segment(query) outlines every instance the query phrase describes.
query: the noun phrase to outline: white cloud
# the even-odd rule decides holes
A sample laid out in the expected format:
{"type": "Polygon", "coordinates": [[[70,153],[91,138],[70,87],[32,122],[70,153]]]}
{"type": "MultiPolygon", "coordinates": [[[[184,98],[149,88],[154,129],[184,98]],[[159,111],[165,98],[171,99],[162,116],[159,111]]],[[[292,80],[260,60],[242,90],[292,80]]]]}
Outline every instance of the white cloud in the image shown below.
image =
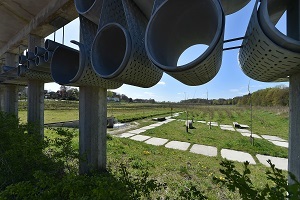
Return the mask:
{"type": "Polygon", "coordinates": [[[165,85],[166,83],[162,81],[161,81],[156,84],[160,85],[165,85]]]}

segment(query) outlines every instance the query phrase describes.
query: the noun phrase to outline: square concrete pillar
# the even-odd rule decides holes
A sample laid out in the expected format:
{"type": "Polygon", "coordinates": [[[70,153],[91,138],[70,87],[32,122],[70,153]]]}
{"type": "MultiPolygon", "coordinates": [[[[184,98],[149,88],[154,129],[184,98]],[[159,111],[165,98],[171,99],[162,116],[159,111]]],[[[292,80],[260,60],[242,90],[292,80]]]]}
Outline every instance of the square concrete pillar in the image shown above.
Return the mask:
{"type": "MultiPolygon", "coordinates": [[[[1,110],[8,113],[18,116],[18,86],[16,85],[3,85],[2,94],[0,98],[1,98],[1,110]]],[[[5,53],[5,64],[6,66],[17,67],[17,55],[15,54],[9,53],[5,53]]]]}
{"type": "MultiPolygon", "coordinates": [[[[300,180],[300,73],[298,74],[294,74],[290,76],[289,95],[289,107],[290,111],[289,122],[289,144],[288,167],[288,171],[294,174],[299,182],[300,180]]],[[[287,15],[287,35],[292,38],[296,40],[300,41],[300,4],[299,0],[288,0],[287,15]]],[[[294,182],[289,176],[289,184],[293,184],[294,182]]]]}
{"type": "MultiPolygon", "coordinates": [[[[38,80],[28,80],[28,111],[27,113],[28,117],[27,119],[29,124],[35,124],[40,129],[38,130],[43,138],[44,134],[44,83],[38,80]]],[[[28,38],[28,51],[34,52],[35,46],[43,46],[43,43],[44,39],[40,37],[33,35],[29,35],[28,38]]]]}
{"type": "Polygon", "coordinates": [[[28,108],[27,117],[28,123],[33,124],[39,128],[39,131],[42,137],[44,136],[44,83],[40,81],[36,80],[28,80],[28,108]]]}
{"type": "Polygon", "coordinates": [[[94,170],[101,171],[106,171],[106,151],[107,119],[107,90],[103,88],[95,87],[90,87],[86,86],[84,87],[80,87],[79,112],[79,147],[81,158],[80,163],[79,170],[81,174],[85,174],[90,172],[94,170]]]}

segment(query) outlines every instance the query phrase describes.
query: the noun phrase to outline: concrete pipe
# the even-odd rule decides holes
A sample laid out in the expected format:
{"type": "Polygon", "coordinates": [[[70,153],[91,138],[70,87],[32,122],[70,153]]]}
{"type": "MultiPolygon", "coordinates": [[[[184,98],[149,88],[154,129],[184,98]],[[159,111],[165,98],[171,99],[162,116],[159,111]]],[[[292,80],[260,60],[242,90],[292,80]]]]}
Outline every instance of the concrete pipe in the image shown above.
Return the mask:
{"type": "Polygon", "coordinates": [[[26,65],[28,69],[32,67],[35,67],[35,63],[36,55],[35,57],[34,52],[28,52],[30,51],[26,52],[26,56],[27,60],[25,65],[26,65]]]}
{"type": "Polygon", "coordinates": [[[240,10],[247,5],[250,1],[251,0],[221,0],[221,2],[225,15],[229,15],[234,13],[240,10]]]}
{"type": "Polygon", "coordinates": [[[154,3],[155,0],[133,0],[140,9],[144,14],[147,18],[148,19],[152,18],[151,17],[151,15],[154,3]]]}
{"type": "Polygon", "coordinates": [[[50,64],[49,62],[45,62],[44,56],[37,56],[35,60],[35,67],[31,69],[37,70],[35,71],[40,71],[50,73],[50,64]]]}
{"type": "Polygon", "coordinates": [[[77,12],[81,15],[85,17],[96,24],[98,24],[102,7],[103,1],[104,0],[75,0],[75,5],[77,12]]]}
{"type": "MultiPolygon", "coordinates": [[[[229,15],[234,13],[240,10],[247,5],[250,1],[251,0],[221,0],[221,2],[225,15],[229,15]]],[[[154,3],[155,0],[133,0],[148,19],[150,19],[154,3]]]]}
{"type": "Polygon", "coordinates": [[[18,75],[19,77],[28,79],[33,80],[39,80],[45,82],[43,83],[53,82],[53,80],[50,73],[42,72],[29,69],[25,66],[23,65],[19,65],[18,68],[18,75]]]}
{"type": "Polygon", "coordinates": [[[280,15],[286,10],[286,1],[262,1],[258,7],[258,0],[255,5],[247,31],[242,46],[239,52],[239,63],[244,73],[253,79],[265,82],[284,81],[288,81],[287,77],[295,73],[299,73],[300,69],[300,41],[295,40],[283,34],[275,28],[275,24],[278,20],[280,15]]]}
{"type": "Polygon", "coordinates": [[[213,79],[220,69],[222,59],[225,21],[225,17],[220,2],[217,0],[191,0],[187,3],[181,0],[173,0],[171,1],[156,1],[154,8],[155,9],[147,27],[145,44],[147,53],[152,62],[159,68],[181,82],[187,85],[194,86],[204,84],[213,79]],[[181,54],[188,48],[197,44],[203,44],[209,47],[193,61],[187,64],[180,66],[176,65],[181,54]]]}
{"type": "Polygon", "coordinates": [[[53,52],[54,51],[46,51],[44,55],[44,61],[46,62],[50,62],[52,58],[53,52]]]}
{"type": "Polygon", "coordinates": [[[42,47],[36,46],[35,49],[34,53],[36,57],[37,56],[44,56],[44,54],[45,54],[47,50],[46,49],[42,47]]]}
{"type": "Polygon", "coordinates": [[[48,51],[53,51],[58,47],[63,45],[64,46],[63,44],[57,42],[47,39],[44,44],[45,45],[45,49],[48,51]]]}
{"type": "MultiPolygon", "coordinates": [[[[122,84],[102,79],[95,74],[91,73],[86,74],[82,77],[83,72],[86,70],[85,67],[86,57],[83,55],[84,51],[83,47],[79,48],[82,50],[80,52],[76,50],[66,46],[58,46],[53,54],[50,66],[51,66],[51,73],[54,81],[61,85],[84,86],[97,86],[105,88],[109,88],[114,89],[120,87],[122,84]]],[[[75,43],[81,46],[81,44],[77,42],[73,41],[75,43]]]]}
{"type": "Polygon", "coordinates": [[[147,19],[140,11],[136,5],[130,0],[124,0],[120,1],[112,0],[106,0],[103,5],[106,9],[102,10],[99,30],[93,42],[91,53],[91,60],[93,68],[98,75],[103,78],[145,88],[151,87],[158,83],[162,76],[162,71],[154,66],[148,58],[145,50],[144,39],[147,23],[147,19]],[[110,15],[114,12],[114,16],[110,15]]]}
{"type": "Polygon", "coordinates": [[[19,59],[17,60],[19,60],[19,64],[23,65],[27,64],[27,57],[24,55],[19,55],[19,59]]]}

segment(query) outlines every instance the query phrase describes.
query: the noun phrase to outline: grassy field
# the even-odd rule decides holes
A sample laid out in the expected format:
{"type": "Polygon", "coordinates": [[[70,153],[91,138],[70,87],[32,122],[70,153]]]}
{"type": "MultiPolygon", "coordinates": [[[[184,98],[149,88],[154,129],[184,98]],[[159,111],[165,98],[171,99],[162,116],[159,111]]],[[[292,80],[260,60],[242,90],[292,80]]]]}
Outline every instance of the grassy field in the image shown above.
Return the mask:
{"type": "MultiPolygon", "coordinates": [[[[129,170],[134,174],[144,170],[148,171],[152,177],[163,183],[167,183],[167,190],[158,192],[152,194],[153,198],[168,196],[174,199],[179,196],[179,191],[183,190],[189,186],[194,185],[211,199],[240,199],[238,192],[234,193],[229,191],[220,185],[213,183],[212,176],[221,176],[219,163],[223,160],[220,155],[220,149],[225,148],[243,151],[250,153],[255,158],[256,153],[274,156],[287,157],[287,149],[282,147],[278,147],[265,140],[255,139],[254,146],[251,145],[249,138],[241,136],[239,132],[224,131],[217,127],[210,128],[206,125],[199,123],[194,123],[195,129],[190,129],[188,134],[185,131],[184,122],[180,121],[175,121],[148,131],[142,134],[146,135],[200,144],[216,146],[219,152],[217,157],[208,157],[191,153],[188,151],[182,151],[153,146],[127,139],[113,137],[109,137],[107,150],[108,164],[108,168],[113,168],[121,163],[125,163],[129,170]]],[[[251,124],[250,112],[249,108],[230,106],[193,106],[190,105],[174,108],[173,111],[184,111],[187,106],[189,119],[193,118],[197,120],[215,121],[221,124],[230,124],[234,121],[244,124],[251,124]]],[[[288,139],[288,108],[254,108],[253,111],[253,132],[260,135],[265,134],[277,136],[288,139]]],[[[130,121],[140,119],[136,122],[146,125],[152,123],[151,116],[168,116],[170,111],[170,105],[148,104],[108,104],[108,115],[113,115],[125,121],[130,121]]],[[[69,108],[64,110],[45,110],[45,117],[46,121],[60,121],[78,119],[78,110],[69,108]]],[[[249,166],[252,172],[250,176],[255,187],[262,187],[268,182],[264,173],[268,168],[261,164],[256,160],[258,164],[249,166]]],[[[73,141],[74,147],[78,150],[78,130],[74,130],[76,136],[73,141]]],[[[50,130],[46,129],[46,136],[51,137],[55,137],[50,130]]],[[[182,113],[177,119],[186,119],[186,114],[182,113]]],[[[238,169],[242,169],[242,163],[235,163],[238,169]]]]}

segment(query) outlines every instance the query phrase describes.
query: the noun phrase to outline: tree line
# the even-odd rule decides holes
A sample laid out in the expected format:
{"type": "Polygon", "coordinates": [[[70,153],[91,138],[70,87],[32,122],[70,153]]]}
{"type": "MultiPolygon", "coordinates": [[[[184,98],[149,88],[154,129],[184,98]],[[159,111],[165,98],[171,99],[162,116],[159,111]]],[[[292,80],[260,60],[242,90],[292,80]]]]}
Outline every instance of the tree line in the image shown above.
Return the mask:
{"type": "Polygon", "coordinates": [[[289,88],[281,85],[271,88],[262,89],[252,93],[245,95],[237,97],[226,99],[222,98],[216,99],[199,99],[201,98],[183,100],[179,103],[199,104],[200,105],[250,105],[250,103],[255,106],[288,106],[289,104],[289,88]]]}

